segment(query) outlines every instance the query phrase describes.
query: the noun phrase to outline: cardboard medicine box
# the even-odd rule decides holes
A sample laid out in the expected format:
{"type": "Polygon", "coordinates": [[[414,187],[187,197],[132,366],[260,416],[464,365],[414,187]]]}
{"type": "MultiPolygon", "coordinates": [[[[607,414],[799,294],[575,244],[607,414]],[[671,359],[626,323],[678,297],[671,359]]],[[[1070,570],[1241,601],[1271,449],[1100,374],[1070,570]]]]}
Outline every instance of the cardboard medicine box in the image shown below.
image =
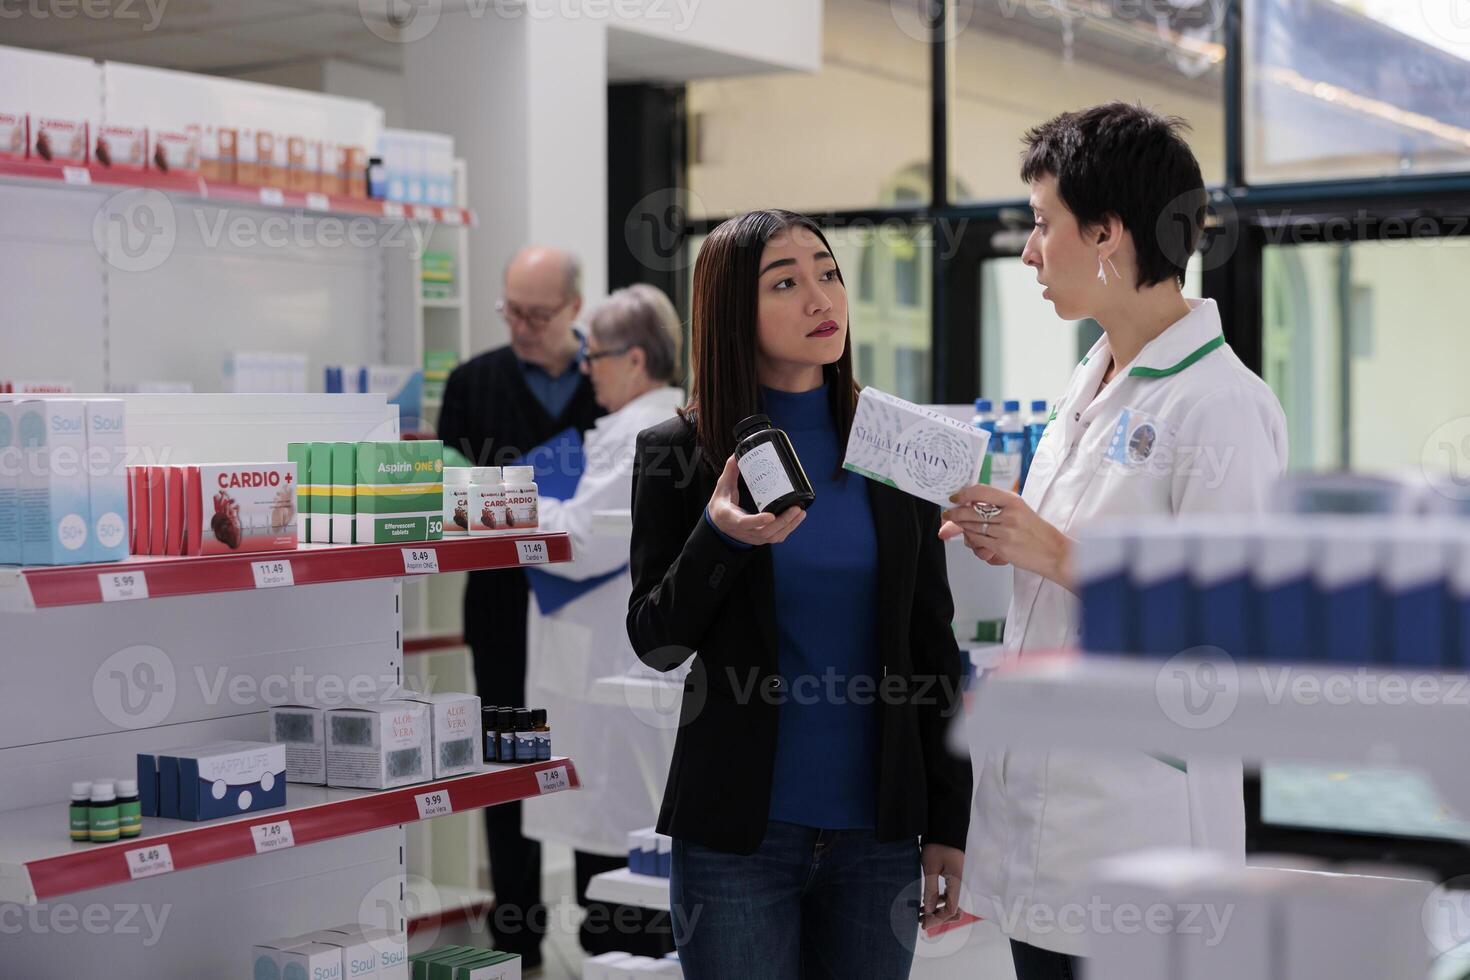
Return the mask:
{"type": "Polygon", "coordinates": [[[952,506],[948,497],[963,487],[978,483],[989,442],[989,433],[970,424],[870,387],[861,391],[842,467],[945,508],[952,506]]]}
{"type": "Polygon", "coordinates": [[[426,781],[432,777],[431,750],[431,722],[428,704],[410,701],[388,700],[376,704],[326,709],[326,764],[328,785],[338,787],[384,789],[426,781]]]}
{"type": "Polygon", "coordinates": [[[443,476],[442,443],[435,439],[397,442],[362,442],[356,446],[356,542],[369,544],[442,540],[443,502],[443,476]]]}
{"type": "Polygon", "coordinates": [[[200,542],[200,555],[295,550],[297,543],[296,516],[296,468],[294,462],[278,463],[245,463],[200,465],[199,470],[200,486],[187,505],[193,523],[188,533],[200,542]]]}

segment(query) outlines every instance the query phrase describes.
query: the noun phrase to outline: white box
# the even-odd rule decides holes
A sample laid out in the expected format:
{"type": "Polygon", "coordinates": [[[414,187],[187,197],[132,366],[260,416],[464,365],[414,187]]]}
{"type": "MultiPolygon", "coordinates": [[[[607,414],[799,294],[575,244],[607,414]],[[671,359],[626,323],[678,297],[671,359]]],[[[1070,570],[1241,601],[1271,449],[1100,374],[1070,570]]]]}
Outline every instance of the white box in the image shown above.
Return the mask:
{"type": "Polygon", "coordinates": [[[612,980],[615,975],[611,970],[618,965],[632,958],[631,954],[620,952],[609,952],[583,960],[582,968],[582,980],[612,980]]]}
{"type": "Polygon", "coordinates": [[[408,956],[408,944],[406,935],[375,928],[360,928],[359,932],[373,947],[377,954],[379,980],[409,980],[411,971],[408,956]]]}
{"type": "Polygon", "coordinates": [[[398,699],[422,703],[429,706],[431,723],[431,753],[433,778],[438,779],[479,770],[483,763],[483,742],[481,708],[481,699],[475,695],[447,692],[427,695],[405,690],[398,693],[398,699]]]}
{"type": "Polygon", "coordinates": [[[340,947],[310,942],[281,951],[279,957],[283,978],[295,975],[307,980],[343,980],[342,951],[340,947]]]}
{"type": "Polygon", "coordinates": [[[18,484],[21,507],[22,560],[26,564],[71,564],[87,560],[90,522],[89,490],[85,464],[86,448],[85,403],[78,399],[28,399],[17,403],[16,430],[21,449],[21,471],[18,484]]]}
{"type": "Polygon", "coordinates": [[[375,704],[326,710],[326,758],[327,782],[329,786],[383,789],[426,781],[432,777],[430,707],[420,702],[389,700],[375,704]]]}
{"type": "Polygon", "coordinates": [[[128,555],[128,530],[125,404],[122,399],[90,399],[85,402],[87,442],[87,467],[91,524],[89,538],[90,560],[100,562],[120,561],[128,555]]]}
{"type": "Polygon", "coordinates": [[[1166,929],[1152,924],[1151,910],[1159,906],[1175,909],[1194,891],[1232,872],[1233,866],[1212,852],[1175,849],[1159,849],[1137,852],[1096,862],[1091,868],[1092,888],[1088,898],[1113,911],[1113,921],[1119,927],[1089,930],[1088,980],[1182,980],[1180,938],[1175,931],[1182,923],[1176,914],[1166,929]],[[1136,930],[1122,927],[1124,911],[1130,919],[1145,924],[1136,930]]]}
{"type": "Polygon", "coordinates": [[[339,948],[342,958],[342,977],[346,980],[363,980],[370,977],[378,978],[378,951],[360,930],[331,929],[313,933],[305,938],[314,943],[339,948]]]}
{"type": "Polygon", "coordinates": [[[949,497],[959,489],[978,483],[990,439],[989,432],[940,413],[868,387],[860,393],[842,467],[946,508],[952,506],[949,497]]]}
{"type": "Polygon", "coordinates": [[[284,965],[282,958],[283,952],[300,943],[299,937],[286,937],[254,945],[251,954],[252,967],[249,975],[253,978],[280,978],[284,965]]]}
{"type": "Polygon", "coordinates": [[[321,708],[299,705],[281,705],[269,707],[270,740],[285,745],[287,781],[323,786],[326,782],[326,756],[324,730],[324,712],[321,708]]]}
{"type": "Polygon", "coordinates": [[[1284,921],[1279,927],[1284,938],[1283,976],[1295,980],[1329,980],[1346,977],[1424,977],[1430,966],[1430,948],[1422,917],[1433,887],[1428,882],[1408,879],[1352,874],[1305,874],[1287,896],[1284,921]]]}

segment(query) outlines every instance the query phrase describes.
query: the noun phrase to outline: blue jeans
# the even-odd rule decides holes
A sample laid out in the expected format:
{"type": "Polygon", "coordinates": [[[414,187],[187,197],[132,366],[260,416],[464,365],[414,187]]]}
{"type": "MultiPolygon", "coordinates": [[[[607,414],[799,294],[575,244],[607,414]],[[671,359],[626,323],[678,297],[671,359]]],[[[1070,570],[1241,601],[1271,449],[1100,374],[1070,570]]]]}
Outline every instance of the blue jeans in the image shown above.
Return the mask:
{"type": "Polygon", "coordinates": [[[918,928],[918,902],[922,898],[918,841],[879,843],[870,830],[830,831],[771,821],[758,851],[750,856],[731,854],[675,839],[672,854],[671,899],[675,940],[686,980],[807,980],[811,978],[899,980],[908,977],[918,928]]]}

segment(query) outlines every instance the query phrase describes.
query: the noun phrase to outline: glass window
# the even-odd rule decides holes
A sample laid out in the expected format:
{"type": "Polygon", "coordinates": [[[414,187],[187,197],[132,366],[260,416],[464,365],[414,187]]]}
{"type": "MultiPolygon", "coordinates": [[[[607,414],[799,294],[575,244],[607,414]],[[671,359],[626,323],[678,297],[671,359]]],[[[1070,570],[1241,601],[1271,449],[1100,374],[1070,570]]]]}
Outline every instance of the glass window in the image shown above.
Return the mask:
{"type": "Polygon", "coordinates": [[[891,0],[824,0],[823,65],[817,74],[780,73],[741,78],[691,81],[687,87],[686,103],[690,126],[688,178],[694,217],[724,216],[764,207],[784,207],[811,213],[897,204],[906,190],[905,175],[921,174],[926,192],[918,200],[928,202],[931,89],[927,38],[921,31],[907,30],[891,0]]]}
{"type": "Polygon", "coordinates": [[[1263,258],[1263,375],[1281,400],[1287,415],[1292,467],[1299,469],[1351,469],[1379,472],[1421,467],[1431,438],[1442,425],[1470,416],[1470,389],[1465,385],[1463,365],[1470,362],[1470,336],[1463,328],[1463,282],[1470,269],[1470,240],[1459,238],[1407,239],[1387,241],[1266,246],[1263,258]]]}
{"type": "MultiPolygon", "coordinates": [[[[1059,322],[1050,303],[1042,298],[1043,288],[1036,280],[1036,272],[1022,263],[1018,255],[988,259],[982,263],[980,280],[981,300],[980,395],[998,402],[1011,397],[1022,401],[1025,409],[1033,399],[1046,399],[1050,408],[1063,393],[1077,364],[1101,335],[1101,329],[1094,320],[1059,322]]],[[[1202,275],[1198,254],[1187,267],[1184,292],[1187,297],[1201,297],[1202,275]]]]}
{"type": "Polygon", "coordinates": [[[1133,101],[1185,118],[1192,126],[1189,138],[1208,184],[1224,183],[1224,16],[1230,0],[1200,0],[1191,4],[1162,0],[1098,4],[1074,0],[974,0],[951,4],[952,87],[949,93],[952,199],[1007,200],[1025,196],[1017,172],[1024,131],[1058,114],[1115,99],[1133,101]]]}
{"type": "Polygon", "coordinates": [[[1245,17],[1246,34],[1245,139],[1247,180],[1254,183],[1388,176],[1470,169],[1470,19],[1461,0],[1248,0],[1245,17]]]}
{"type": "MultiPolygon", "coordinates": [[[[860,383],[924,404],[932,400],[932,366],[931,287],[932,235],[928,229],[893,220],[824,231],[832,247],[847,286],[855,372],[860,383]]],[[[693,236],[689,243],[689,280],[692,288],[693,261],[705,236],[693,236]]],[[[687,332],[688,311],[684,312],[687,332]]]]}

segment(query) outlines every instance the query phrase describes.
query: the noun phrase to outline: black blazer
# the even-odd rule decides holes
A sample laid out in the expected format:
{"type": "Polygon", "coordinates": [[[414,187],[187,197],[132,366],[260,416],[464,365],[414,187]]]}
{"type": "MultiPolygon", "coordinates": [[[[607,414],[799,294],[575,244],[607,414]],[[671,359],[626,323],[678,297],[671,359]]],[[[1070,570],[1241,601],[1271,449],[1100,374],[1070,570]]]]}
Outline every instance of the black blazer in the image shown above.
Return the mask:
{"type": "MultiPolygon", "coordinates": [[[[595,401],[588,376],[582,375],[576,392],[558,418],[549,415],[526,384],[513,350],[508,345],[484,353],[456,367],[447,380],[437,430],[441,441],[464,454],[476,466],[513,465],[525,453],[570,426],[583,435],[604,413],[595,401]]],[[[528,586],[524,572],[517,568],[469,572],[464,604],[464,633],[467,644],[523,661],[525,656],[525,626],[528,586]]]]}
{"type": "MultiPolygon", "coordinates": [[[[753,854],[767,827],[780,697],[789,691],[789,680],[779,677],[770,547],[742,550],[730,546],[703,518],[717,476],[702,464],[691,424],[677,417],[639,434],[632,501],[631,569],[633,586],[627,623],[632,646],[644,663],[666,672],[698,652],[682,700],[680,725],[658,825],[660,832],[727,852],[753,854]]],[[[952,628],[953,609],[942,542],[937,539],[939,508],[874,481],[868,493],[878,544],[880,601],[878,647],[884,675],[878,684],[898,694],[879,700],[880,748],[877,759],[877,837],[886,842],[912,837],[964,849],[971,805],[970,763],[949,753],[945,734],[960,705],[961,662],[952,628]]]]}

